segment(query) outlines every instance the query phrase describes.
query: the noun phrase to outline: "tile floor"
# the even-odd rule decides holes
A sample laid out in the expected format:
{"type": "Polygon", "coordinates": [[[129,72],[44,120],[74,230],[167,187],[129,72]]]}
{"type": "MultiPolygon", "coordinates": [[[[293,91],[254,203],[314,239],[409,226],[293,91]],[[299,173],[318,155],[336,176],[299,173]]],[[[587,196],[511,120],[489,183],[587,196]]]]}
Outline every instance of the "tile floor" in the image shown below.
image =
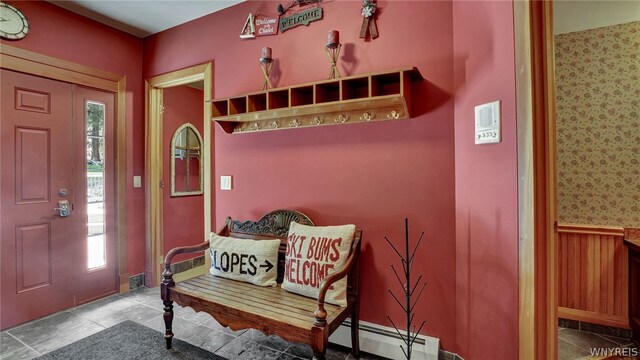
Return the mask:
{"type": "MultiPolygon", "coordinates": [[[[163,311],[158,288],[140,288],[124,294],[113,295],[104,299],[71,309],[9,329],[0,333],[0,359],[31,359],[66,345],[126,320],[134,321],[164,333],[163,311]]],[[[243,330],[235,332],[220,326],[209,314],[195,312],[189,308],[183,308],[174,304],[174,319],[173,326],[175,337],[220,355],[228,359],[282,359],[289,360],[312,358],[311,348],[305,345],[289,343],[276,336],[266,336],[255,330],[243,330]]],[[[352,359],[348,349],[331,345],[327,352],[327,360],[352,359]]],[[[379,359],[374,356],[363,354],[360,359],[379,359]]]]}
{"type": "MultiPolygon", "coordinates": [[[[125,320],[132,320],[164,333],[164,327],[159,289],[139,288],[128,293],[114,295],[98,301],[74,308],[0,332],[0,359],[30,359],[59,348],[125,320]]],[[[195,313],[191,308],[183,308],[175,305],[174,331],[175,337],[230,359],[282,359],[286,360],[307,359],[312,357],[312,350],[306,345],[289,343],[276,336],[266,336],[255,330],[243,330],[235,332],[221,326],[211,317],[204,313],[195,313]]],[[[559,360],[591,359],[590,348],[633,348],[631,340],[601,335],[561,327],[558,332],[559,342],[559,360]]],[[[327,352],[327,360],[352,359],[348,349],[331,345],[327,352]]],[[[379,359],[375,356],[363,354],[360,359],[379,359]]]]}
{"type": "Polygon", "coordinates": [[[640,359],[640,349],[636,348],[629,339],[596,334],[567,328],[558,328],[558,360],[593,359],[592,349],[608,349],[613,351],[618,348],[625,349],[626,353],[621,353],[621,355],[625,355],[634,353],[639,355],[637,358],[640,359]]]}

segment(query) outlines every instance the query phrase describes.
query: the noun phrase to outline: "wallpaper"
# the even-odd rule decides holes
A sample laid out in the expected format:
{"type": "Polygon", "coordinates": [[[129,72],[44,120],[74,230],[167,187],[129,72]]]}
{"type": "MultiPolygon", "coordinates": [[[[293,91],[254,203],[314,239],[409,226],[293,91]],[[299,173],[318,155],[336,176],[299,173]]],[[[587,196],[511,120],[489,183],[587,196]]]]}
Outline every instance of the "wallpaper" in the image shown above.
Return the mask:
{"type": "Polygon", "coordinates": [[[640,21],[555,36],[556,70],[557,153],[558,167],[558,214],[559,222],[634,227],[640,226],[640,21]]]}

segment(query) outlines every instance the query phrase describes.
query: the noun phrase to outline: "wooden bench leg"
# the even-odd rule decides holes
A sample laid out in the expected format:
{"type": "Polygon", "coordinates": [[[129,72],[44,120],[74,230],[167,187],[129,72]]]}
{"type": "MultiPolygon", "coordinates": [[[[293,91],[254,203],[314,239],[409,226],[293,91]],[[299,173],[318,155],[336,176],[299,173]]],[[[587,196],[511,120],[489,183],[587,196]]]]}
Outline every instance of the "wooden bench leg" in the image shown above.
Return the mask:
{"type": "Polygon", "coordinates": [[[359,343],[359,313],[358,304],[356,304],[356,308],[354,310],[351,317],[351,340],[352,346],[351,355],[356,358],[359,358],[359,350],[360,352],[359,343]]]}
{"type": "Polygon", "coordinates": [[[164,307],[164,311],[165,311],[163,316],[165,324],[166,330],[164,337],[165,337],[167,349],[171,349],[172,345],[172,339],[174,335],[172,331],[172,324],[174,315],[172,301],[163,301],[164,307]]]}
{"type": "Polygon", "coordinates": [[[325,360],[325,355],[326,351],[318,352],[317,353],[314,349],[313,358],[311,359],[316,360],[325,360]]]}
{"type": "Polygon", "coordinates": [[[328,341],[328,337],[324,336],[324,328],[320,334],[319,332],[319,337],[315,337],[311,344],[311,347],[313,351],[313,360],[325,360],[326,350],[327,345],[328,341]]]}

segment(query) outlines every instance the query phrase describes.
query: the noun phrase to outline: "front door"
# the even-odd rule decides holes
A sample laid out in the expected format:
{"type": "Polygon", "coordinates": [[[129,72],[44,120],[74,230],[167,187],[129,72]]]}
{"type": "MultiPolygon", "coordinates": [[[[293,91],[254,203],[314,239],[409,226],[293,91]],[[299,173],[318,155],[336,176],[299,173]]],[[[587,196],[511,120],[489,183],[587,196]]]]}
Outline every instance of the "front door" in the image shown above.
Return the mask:
{"type": "MultiPolygon", "coordinates": [[[[73,105],[85,89],[70,84],[14,72],[2,69],[0,74],[2,79],[0,103],[0,261],[0,328],[4,329],[75,305],[81,302],[116,290],[115,258],[109,254],[110,244],[104,246],[104,257],[112,264],[102,264],[101,268],[111,267],[111,279],[107,281],[109,290],[105,292],[103,286],[98,291],[86,290],[88,281],[84,281],[80,275],[87,266],[88,220],[87,187],[87,151],[85,126],[77,120],[85,118],[73,105]]],[[[107,227],[103,233],[109,233],[108,221],[102,221],[107,227]]],[[[110,109],[104,113],[113,113],[113,100],[110,109]]],[[[105,194],[102,201],[113,195],[105,194]]],[[[93,273],[101,272],[94,268],[93,273]]]]}

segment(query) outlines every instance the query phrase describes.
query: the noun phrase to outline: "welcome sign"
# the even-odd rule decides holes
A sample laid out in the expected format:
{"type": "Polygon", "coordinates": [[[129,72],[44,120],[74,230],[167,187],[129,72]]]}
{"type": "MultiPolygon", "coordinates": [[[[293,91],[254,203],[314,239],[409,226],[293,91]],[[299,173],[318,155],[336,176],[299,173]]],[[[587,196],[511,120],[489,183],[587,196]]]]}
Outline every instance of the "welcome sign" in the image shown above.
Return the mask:
{"type": "Polygon", "coordinates": [[[280,26],[280,30],[283,32],[294,27],[302,25],[308,25],[310,22],[320,20],[323,15],[323,8],[319,7],[315,7],[310,9],[296,13],[292,15],[280,18],[279,22],[280,26]]]}

